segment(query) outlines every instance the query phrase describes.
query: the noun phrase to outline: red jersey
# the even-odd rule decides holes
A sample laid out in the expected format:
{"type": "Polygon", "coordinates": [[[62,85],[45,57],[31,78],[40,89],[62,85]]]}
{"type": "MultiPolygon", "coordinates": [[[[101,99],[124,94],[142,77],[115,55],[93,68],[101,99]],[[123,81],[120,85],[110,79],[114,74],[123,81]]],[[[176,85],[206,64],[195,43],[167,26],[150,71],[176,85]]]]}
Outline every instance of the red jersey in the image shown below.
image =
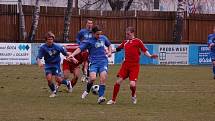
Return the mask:
{"type": "Polygon", "coordinates": [[[80,46],[77,44],[68,44],[66,45],[65,46],[65,47],[67,51],[72,53],[73,52],[80,46]]]}
{"type": "MultiPolygon", "coordinates": [[[[67,44],[69,45],[65,45],[65,47],[67,51],[72,53],[73,52],[80,46],[77,44],[67,44]]],[[[74,65],[79,65],[83,62],[82,53],[80,53],[75,56],[75,57],[79,62],[76,64],[72,62],[69,62],[74,65]]]]}
{"type": "Polygon", "coordinates": [[[147,50],[147,48],[146,48],[141,40],[137,38],[135,38],[131,40],[125,40],[120,44],[121,45],[117,48],[124,49],[125,53],[125,62],[134,63],[139,63],[141,52],[141,50],[144,54],[147,50]]]}

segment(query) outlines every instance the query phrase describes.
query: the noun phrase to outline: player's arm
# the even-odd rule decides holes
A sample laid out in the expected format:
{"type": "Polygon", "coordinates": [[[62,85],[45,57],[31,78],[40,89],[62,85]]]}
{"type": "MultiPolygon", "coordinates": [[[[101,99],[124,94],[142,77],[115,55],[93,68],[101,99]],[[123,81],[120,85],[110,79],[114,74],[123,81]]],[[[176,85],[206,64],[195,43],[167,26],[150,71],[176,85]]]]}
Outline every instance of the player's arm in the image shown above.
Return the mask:
{"type": "Polygon", "coordinates": [[[112,48],[111,43],[107,37],[105,36],[104,35],[105,42],[105,46],[106,46],[108,51],[107,54],[108,57],[111,57],[112,53],[112,48]]]}
{"type": "Polygon", "coordinates": [[[70,58],[74,63],[78,63],[79,61],[74,57],[81,52],[81,49],[79,48],[78,47],[75,51],[68,56],[67,60],[70,61],[70,58]]]}
{"type": "Polygon", "coordinates": [[[158,59],[158,55],[156,54],[150,54],[147,48],[146,48],[141,40],[139,40],[139,46],[141,50],[144,54],[145,55],[150,58],[156,59],[157,57],[158,59]]]}
{"type": "Polygon", "coordinates": [[[147,57],[155,59],[159,57],[158,56],[157,54],[151,54],[147,51],[144,52],[144,53],[147,57]]]}
{"type": "Polygon", "coordinates": [[[83,43],[82,41],[80,45],[70,56],[69,54],[69,59],[73,59],[71,60],[75,63],[78,63],[78,60],[74,58],[75,56],[84,50],[88,48],[89,44],[90,43],[86,40],[83,40],[83,43]]]}
{"type": "Polygon", "coordinates": [[[36,57],[36,61],[39,67],[42,68],[44,66],[41,59],[42,59],[43,56],[44,58],[44,52],[42,48],[40,47],[39,51],[38,52],[38,56],[36,57]]]}
{"type": "Polygon", "coordinates": [[[112,46],[110,45],[109,44],[108,49],[107,56],[110,57],[111,57],[112,53],[112,46]]]}
{"type": "Polygon", "coordinates": [[[65,56],[68,57],[71,53],[69,51],[68,53],[65,46],[61,46],[60,48],[60,52],[65,56]]]}
{"type": "Polygon", "coordinates": [[[213,43],[213,38],[210,34],[208,37],[208,46],[211,51],[211,49],[214,45],[215,47],[215,43],[213,43]]]}
{"type": "Polygon", "coordinates": [[[112,49],[112,53],[115,53],[121,51],[124,47],[125,41],[124,41],[116,48],[112,49]]]}
{"type": "Polygon", "coordinates": [[[76,43],[79,44],[81,43],[82,36],[82,32],[80,31],[79,31],[76,37],[76,43]]]}
{"type": "Polygon", "coordinates": [[[122,50],[122,48],[116,47],[118,48],[114,48],[112,49],[112,53],[114,53],[118,52],[122,50]]]}

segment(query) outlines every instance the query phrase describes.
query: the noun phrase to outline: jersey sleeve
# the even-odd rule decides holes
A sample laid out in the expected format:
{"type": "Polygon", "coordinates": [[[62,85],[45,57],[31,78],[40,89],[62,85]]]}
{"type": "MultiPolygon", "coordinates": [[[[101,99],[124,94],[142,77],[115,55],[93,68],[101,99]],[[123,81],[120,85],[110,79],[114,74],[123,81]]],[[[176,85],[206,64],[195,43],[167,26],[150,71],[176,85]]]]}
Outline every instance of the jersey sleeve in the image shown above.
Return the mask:
{"type": "Polygon", "coordinates": [[[67,51],[65,47],[64,46],[60,46],[60,52],[65,56],[67,56],[67,51]]]}
{"type": "Polygon", "coordinates": [[[119,49],[123,49],[124,47],[124,45],[126,41],[125,39],[117,48],[119,49]]]}
{"type": "Polygon", "coordinates": [[[36,61],[38,59],[42,59],[44,56],[44,50],[41,45],[38,51],[38,54],[36,58],[36,61]]]}
{"type": "Polygon", "coordinates": [[[103,37],[105,41],[105,46],[108,47],[112,44],[111,43],[107,37],[105,36],[103,36],[103,37]]]}
{"type": "Polygon", "coordinates": [[[80,47],[81,51],[85,50],[85,49],[89,48],[90,43],[89,42],[88,40],[83,40],[80,44],[79,49],[80,47]]]}
{"type": "Polygon", "coordinates": [[[208,35],[208,44],[212,44],[213,42],[213,37],[210,33],[210,35],[208,35]]]}
{"type": "Polygon", "coordinates": [[[138,46],[141,50],[144,54],[147,50],[148,50],[145,46],[141,40],[138,40],[138,46]]]}
{"type": "Polygon", "coordinates": [[[80,30],[76,36],[76,43],[80,44],[81,43],[82,35],[82,31],[80,30]]]}

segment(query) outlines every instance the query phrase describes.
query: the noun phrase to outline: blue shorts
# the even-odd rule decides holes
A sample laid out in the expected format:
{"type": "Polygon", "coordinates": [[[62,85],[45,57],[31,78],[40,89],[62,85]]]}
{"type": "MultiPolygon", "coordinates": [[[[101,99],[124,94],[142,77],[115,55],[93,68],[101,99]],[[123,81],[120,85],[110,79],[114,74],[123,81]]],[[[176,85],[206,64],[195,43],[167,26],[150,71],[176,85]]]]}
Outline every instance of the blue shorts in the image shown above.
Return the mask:
{"type": "Polygon", "coordinates": [[[45,73],[46,75],[51,74],[57,76],[61,76],[62,75],[61,71],[60,64],[51,65],[49,64],[45,64],[45,73]]]}
{"type": "Polygon", "coordinates": [[[108,72],[108,60],[106,59],[107,60],[102,60],[98,61],[90,62],[89,67],[89,72],[91,72],[100,73],[104,71],[108,72]]]}

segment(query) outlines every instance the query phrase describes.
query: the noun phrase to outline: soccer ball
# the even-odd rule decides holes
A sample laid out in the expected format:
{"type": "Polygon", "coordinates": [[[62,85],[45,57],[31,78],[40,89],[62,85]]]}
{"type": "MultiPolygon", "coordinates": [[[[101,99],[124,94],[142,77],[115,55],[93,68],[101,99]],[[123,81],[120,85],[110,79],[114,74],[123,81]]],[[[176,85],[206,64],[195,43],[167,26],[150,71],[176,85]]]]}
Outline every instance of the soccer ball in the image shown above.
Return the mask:
{"type": "Polygon", "coordinates": [[[94,95],[98,95],[99,87],[99,85],[93,85],[91,89],[91,91],[94,95]]]}

